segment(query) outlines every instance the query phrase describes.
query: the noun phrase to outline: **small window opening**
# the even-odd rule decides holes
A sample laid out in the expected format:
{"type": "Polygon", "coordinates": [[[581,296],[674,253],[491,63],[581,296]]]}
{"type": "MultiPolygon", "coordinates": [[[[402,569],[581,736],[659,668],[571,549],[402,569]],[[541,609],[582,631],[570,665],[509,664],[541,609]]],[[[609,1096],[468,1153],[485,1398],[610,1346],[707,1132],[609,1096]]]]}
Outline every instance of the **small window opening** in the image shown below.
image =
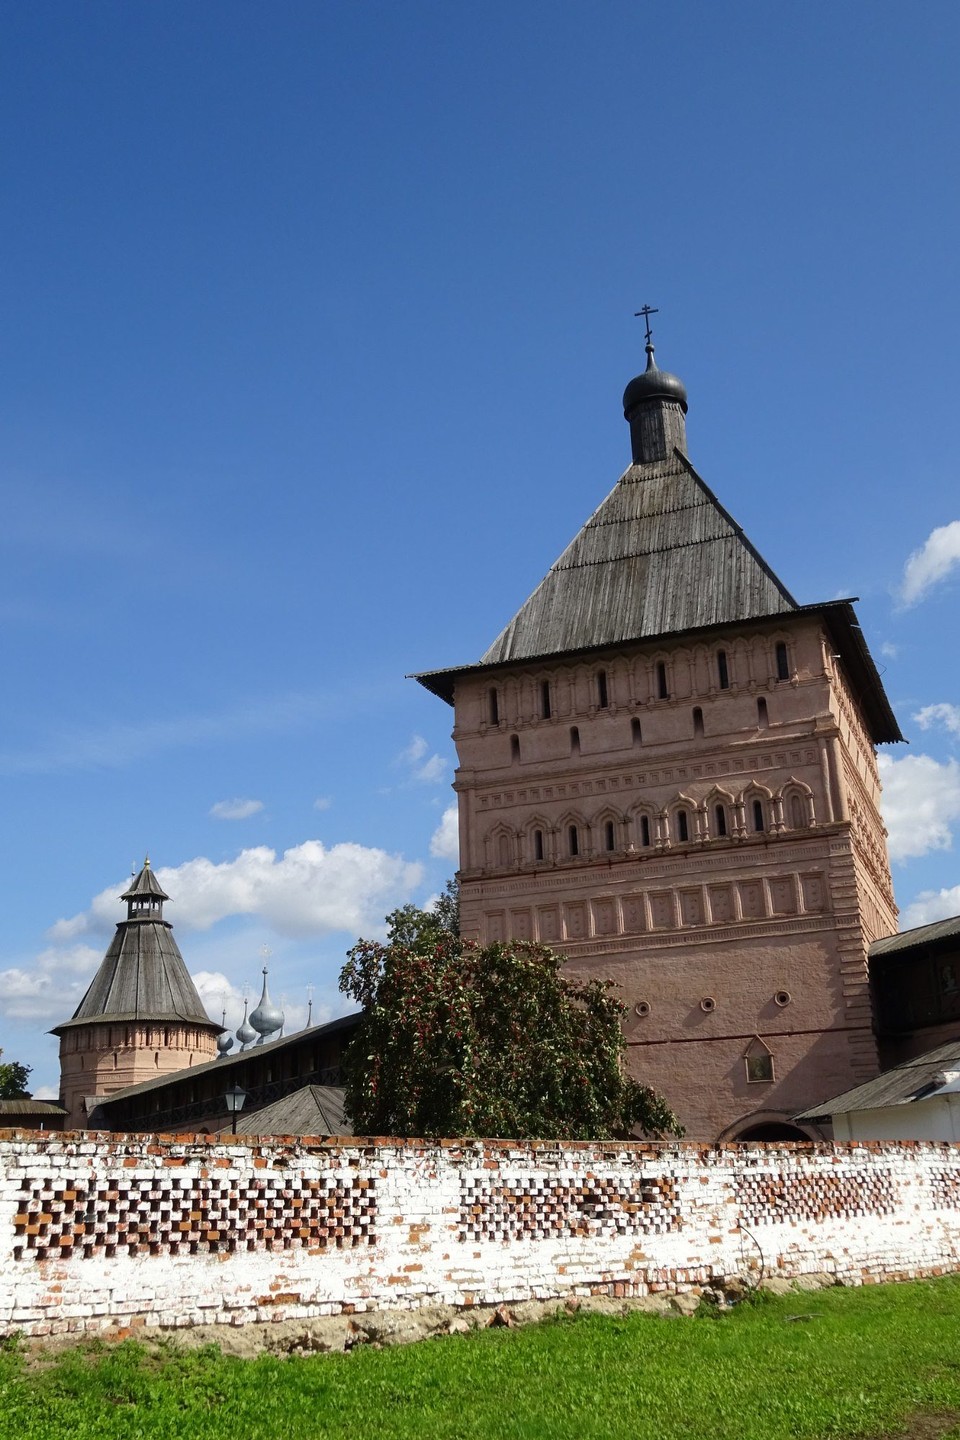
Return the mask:
{"type": "Polygon", "coordinates": [[[772,1082],[774,1078],[774,1063],[772,1053],[760,1053],[753,1055],[747,1056],[745,1060],[747,1082],[752,1083],[772,1082]]]}
{"type": "Polygon", "coordinates": [[[543,861],[544,857],[544,842],[542,830],[538,829],[534,833],[534,857],[536,861],[543,861]]]}
{"type": "Polygon", "coordinates": [[[574,857],[579,855],[579,839],[578,830],[576,825],[570,825],[568,831],[569,854],[574,857]]]}
{"type": "Polygon", "coordinates": [[[665,662],[657,662],[657,678],[658,698],[663,699],[669,698],[669,693],[667,681],[667,675],[665,662]]]}
{"type": "Polygon", "coordinates": [[[787,647],[785,642],[777,642],[775,649],[777,680],[784,681],[790,679],[787,647]]]}
{"type": "Polygon", "coordinates": [[[605,671],[598,671],[597,678],[598,708],[608,708],[608,697],[607,676],[605,671]]]}
{"type": "Polygon", "coordinates": [[[570,732],[570,736],[571,754],[580,755],[580,734],[577,726],[572,726],[570,732]]]}
{"type": "Polygon", "coordinates": [[[765,729],[768,727],[769,721],[767,703],[765,697],[759,697],[757,701],[758,723],[758,728],[765,729]]]}
{"type": "Polygon", "coordinates": [[[511,748],[511,762],[516,763],[520,761],[520,741],[518,735],[513,735],[510,742],[511,748]]]}
{"type": "Polygon", "coordinates": [[[607,821],[605,824],[604,836],[605,834],[605,848],[608,852],[615,850],[615,829],[613,821],[607,821]]]}
{"type": "Polygon", "coordinates": [[[724,690],[729,688],[729,676],[727,655],[724,650],[717,651],[717,663],[719,688],[724,690]]]}
{"type": "Polygon", "coordinates": [[[541,714],[543,719],[550,719],[552,713],[551,704],[550,681],[543,681],[541,684],[541,714]]]}
{"type": "Polygon", "coordinates": [[[753,816],[753,824],[755,832],[763,832],[765,828],[763,805],[761,800],[755,799],[752,806],[753,816]]]}
{"type": "Polygon", "coordinates": [[[644,848],[648,848],[651,843],[650,823],[648,818],[645,814],[640,820],[641,843],[644,848]]]}
{"type": "Polygon", "coordinates": [[[718,837],[726,837],[728,832],[727,825],[727,820],[725,808],[722,804],[718,804],[715,808],[716,832],[718,837]]]}
{"type": "Polygon", "coordinates": [[[631,722],[632,741],[635,746],[642,744],[642,729],[640,720],[634,716],[631,722]]]}
{"type": "Polygon", "coordinates": [[[498,690],[494,687],[489,690],[489,711],[490,723],[493,725],[499,725],[499,707],[498,690]]]}
{"type": "Polygon", "coordinates": [[[689,839],[689,828],[688,815],[686,811],[681,809],[676,812],[676,834],[679,843],[686,843],[689,839]]]}
{"type": "Polygon", "coordinates": [[[802,828],[804,823],[803,816],[802,802],[799,796],[795,794],[791,798],[790,806],[791,822],[793,828],[802,828]]]}
{"type": "Polygon", "coordinates": [[[703,717],[702,709],[698,706],[693,708],[693,727],[695,736],[703,736],[704,732],[703,717]]]}

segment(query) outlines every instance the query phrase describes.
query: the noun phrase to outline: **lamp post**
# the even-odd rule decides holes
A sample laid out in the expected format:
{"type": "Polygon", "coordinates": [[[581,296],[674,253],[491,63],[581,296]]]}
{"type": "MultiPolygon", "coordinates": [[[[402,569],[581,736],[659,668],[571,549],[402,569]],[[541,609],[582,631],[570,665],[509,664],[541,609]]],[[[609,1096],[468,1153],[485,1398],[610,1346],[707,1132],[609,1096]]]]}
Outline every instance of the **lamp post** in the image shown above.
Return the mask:
{"type": "Polygon", "coordinates": [[[237,1133],[237,1115],[243,1107],[248,1093],[236,1084],[225,1092],[225,1100],[228,1111],[231,1115],[232,1123],[232,1135],[237,1133]]]}

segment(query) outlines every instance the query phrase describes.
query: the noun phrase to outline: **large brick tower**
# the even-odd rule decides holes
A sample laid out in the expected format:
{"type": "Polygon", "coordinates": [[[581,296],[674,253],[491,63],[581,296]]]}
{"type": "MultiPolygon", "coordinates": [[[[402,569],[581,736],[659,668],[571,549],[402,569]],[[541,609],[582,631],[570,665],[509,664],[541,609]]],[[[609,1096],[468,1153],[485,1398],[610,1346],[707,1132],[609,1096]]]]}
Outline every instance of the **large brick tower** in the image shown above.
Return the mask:
{"type": "Polygon", "coordinates": [[[222,1027],[209,1020],[173,935],[170,922],[163,918],[163,904],[168,899],[147,861],[121,899],[127,902],[127,918],[118,923],[115,935],[98,970],[73,1017],[52,1030],[60,1039],[60,1102],[67,1110],[66,1128],[84,1128],[97,1100],[122,1088],[216,1058],[216,1038],[222,1027]]]}
{"type": "Polygon", "coordinates": [[[464,934],[480,939],[536,938],[561,948],[578,974],[616,980],[629,1007],[626,1030],[631,1069],[665,1094],[694,1139],[801,1136],[789,1118],[818,1098],[871,1077],[878,1069],[868,992],[867,947],[897,927],[874,746],[902,738],[849,600],[798,606],[687,459],[685,387],[657,366],[648,332],[647,369],[627,386],[623,405],[632,440],[632,464],[478,664],[419,675],[422,684],[454,706],[461,849],[461,915],[464,934]]]}

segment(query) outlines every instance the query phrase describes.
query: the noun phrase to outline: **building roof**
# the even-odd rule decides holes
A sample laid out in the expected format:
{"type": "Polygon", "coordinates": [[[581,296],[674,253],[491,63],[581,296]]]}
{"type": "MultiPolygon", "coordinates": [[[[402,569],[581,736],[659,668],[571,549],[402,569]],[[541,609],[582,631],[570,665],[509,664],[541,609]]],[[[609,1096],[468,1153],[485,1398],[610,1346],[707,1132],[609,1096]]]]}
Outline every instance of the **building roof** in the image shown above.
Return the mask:
{"type": "Polygon", "coordinates": [[[872,1080],[812,1107],[794,1117],[798,1121],[826,1120],[837,1114],[909,1104],[935,1093],[941,1093],[951,1085],[949,1079],[943,1084],[934,1083],[940,1075],[960,1072],[960,1036],[918,1056],[905,1061],[872,1080]]]}
{"type": "Polygon", "coordinates": [[[221,1027],[210,1020],[186,967],[168,922],[150,916],[121,922],[98,970],[72,1018],[53,1028],[54,1035],[85,1023],[107,1020],[121,1021],[150,1020],[158,1022],[184,1021],[205,1026],[217,1034],[221,1027]]]}
{"type": "Polygon", "coordinates": [[[907,952],[950,939],[960,940],[960,916],[955,916],[883,938],[873,943],[868,950],[871,959],[878,957],[907,952]]]}
{"type": "Polygon", "coordinates": [[[161,900],[166,900],[170,897],[164,892],[151,867],[149,857],[147,857],[141,870],[121,897],[121,899],[127,900],[148,895],[161,900]]]}
{"type": "Polygon", "coordinates": [[[667,461],[631,466],[551,568],[548,574],[481,658],[484,665],[643,639],[793,610],[797,604],[679,449],[667,461]]]}
{"type": "Polygon", "coordinates": [[[342,1088],[309,1084],[285,1096],[247,1116],[238,1115],[238,1130],[245,1135],[284,1135],[301,1136],[344,1135],[353,1134],[352,1124],[344,1117],[344,1092],[342,1088]]]}
{"type": "Polygon", "coordinates": [[[64,1116],[68,1113],[65,1108],[52,1101],[32,1098],[5,1099],[0,1100],[0,1118],[7,1116],[46,1115],[55,1115],[64,1116]]]}
{"type": "Polygon", "coordinates": [[[114,1091],[99,1099],[99,1105],[106,1110],[115,1103],[173,1085],[183,1080],[193,1080],[216,1069],[223,1077],[224,1088],[236,1082],[235,1070],[251,1060],[303,1042],[305,1036],[310,1035],[316,1038],[329,1036],[341,1030],[355,1029],[363,1012],[353,1012],[324,1024],[311,1027],[309,1031],[300,1031],[267,1043],[254,1045],[247,1049],[177,1071],[158,1076],[146,1081],[114,1091]]]}

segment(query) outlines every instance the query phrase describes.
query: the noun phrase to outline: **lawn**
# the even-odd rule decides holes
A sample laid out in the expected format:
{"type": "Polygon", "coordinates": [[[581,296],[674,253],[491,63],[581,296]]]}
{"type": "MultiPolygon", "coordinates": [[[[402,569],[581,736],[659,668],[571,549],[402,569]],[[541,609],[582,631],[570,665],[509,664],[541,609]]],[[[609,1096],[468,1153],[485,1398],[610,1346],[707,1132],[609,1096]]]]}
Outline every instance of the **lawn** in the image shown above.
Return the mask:
{"type": "Polygon", "coordinates": [[[224,1440],[284,1440],[293,1437],[349,1437],[353,1440],[481,1440],[580,1440],[584,1437],[662,1440],[689,1437],[729,1440],[899,1435],[960,1437],[960,1278],[796,1295],[743,1304],[723,1315],[670,1320],[645,1315],[573,1317],[516,1330],[491,1330],[382,1351],[363,1346],[346,1355],[244,1360],[224,1357],[215,1349],[179,1353],[173,1346],[146,1350],[134,1344],[75,1347],[46,1362],[14,1346],[0,1354],[0,1435],[21,1440],[224,1440]]]}

